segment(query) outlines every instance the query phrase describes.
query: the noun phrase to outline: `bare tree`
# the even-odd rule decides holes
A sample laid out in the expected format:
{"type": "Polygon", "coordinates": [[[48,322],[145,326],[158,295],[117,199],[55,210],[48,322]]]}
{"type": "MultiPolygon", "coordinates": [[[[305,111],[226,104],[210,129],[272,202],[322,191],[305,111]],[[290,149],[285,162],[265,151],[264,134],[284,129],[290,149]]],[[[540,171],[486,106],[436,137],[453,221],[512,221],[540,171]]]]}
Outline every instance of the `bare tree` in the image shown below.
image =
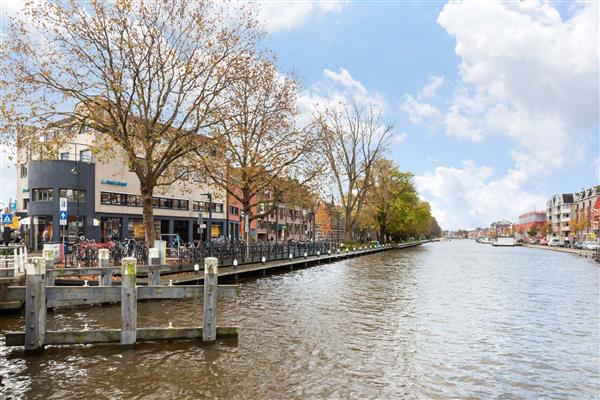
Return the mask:
{"type": "Polygon", "coordinates": [[[393,130],[393,124],[383,118],[382,112],[371,105],[364,107],[359,107],[356,103],[325,107],[319,113],[317,119],[321,134],[321,147],[328,162],[331,173],[338,190],[345,217],[344,234],[346,240],[354,238],[361,212],[368,193],[373,184],[373,173],[376,162],[383,157],[393,130]]]}
{"type": "Polygon", "coordinates": [[[33,142],[53,124],[58,121],[63,130],[49,139],[56,144],[69,140],[67,132],[77,132],[88,127],[101,134],[94,150],[99,156],[108,158],[121,157],[139,179],[143,201],[143,211],[146,241],[152,247],[155,237],[152,200],[155,188],[171,184],[185,176],[186,155],[202,144],[201,135],[215,124],[214,109],[223,107],[221,93],[231,85],[260,36],[255,23],[249,13],[239,12],[228,14],[228,7],[221,2],[182,0],[116,0],[112,1],[91,1],[81,5],[76,2],[31,2],[26,5],[23,18],[14,21],[2,51],[2,70],[0,109],[0,132],[4,141],[11,141],[18,132],[20,142],[33,142]]]}
{"type": "Polygon", "coordinates": [[[294,77],[278,72],[273,62],[249,57],[237,80],[222,93],[225,99],[219,113],[219,124],[214,126],[210,141],[219,155],[216,160],[200,150],[196,155],[198,164],[213,183],[224,189],[242,205],[247,224],[256,219],[263,218],[274,210],[278,203],[293,199],[297,201],[306,195],[306,187],[314,182],[324,163],[316,161],[317,134],[306,127],[298,127],[296,102],[298,91],[298,84],[294,77]],[[228,164],[227,174],[215,166],[215,162],[228,164]]]}

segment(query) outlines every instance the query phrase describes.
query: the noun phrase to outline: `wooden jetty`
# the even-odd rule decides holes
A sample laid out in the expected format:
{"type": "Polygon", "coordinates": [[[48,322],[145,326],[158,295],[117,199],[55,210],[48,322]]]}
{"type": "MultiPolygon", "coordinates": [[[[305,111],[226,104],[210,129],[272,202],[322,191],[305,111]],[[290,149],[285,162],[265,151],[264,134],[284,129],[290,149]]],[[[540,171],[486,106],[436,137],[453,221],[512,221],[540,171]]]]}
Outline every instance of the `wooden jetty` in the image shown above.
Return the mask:
{"type": "MultiPolygon", "coordinates": [[[[238,337],[239,327],[216,327],[217,301],[220,293],[234,296],[238,288],[230,286],[218,287],[218,260],[214,258],[205,258],[205,286],[199,287],[141,287],[136,285],[137,263],[136,258],[124,258],[120,273],[122,278],[120,287],[105,286],[95,287],[82,287],[75,291],[70,287],[46,286],[46,258],[35,257],[26,266],[25,304],[26,311],[25,332],[5,332],[6,346],[23,346],[26,351],[43,349],[46,344],[61,345],[99,343],[119,343],[123,345],[131,345],[142,340],[181,339],[195,339],[200,338],[207,343],[222,338],[238,337]],[[81,297],[96,302],[105,302],[108,298],[121,301],[121,329],[110,329],[67,331],[46,331],[46,311],[49,304],[69,304],[81,302],[81,297]],[[141,298],[181,298],[204,296],[203,326],[158,328],[137,328],[137,301],[141,298]]],[[[24,291],[20,288],[13,288],[9,292],[15,296],[24,291]]]]}
{"type": "MultiPolygon", "coordinates": [[[[120,302],[120,287],[114,285],[119,283],[112,280],[112,276],[121,276],[121,267],[108,267],[108,250],[102,248],[99,252],[99,267],[54,269],[54,258],[49,254],[44,254],[46,295],[48,308],[120,302]],[[99,276],[97,282],[61,280],[60,277],[87,276],[89,275],[99,276]],[[72,284],[67,286],[56,286],[57,281],[72,284]]],[[[204,287],[198,285],[205,280],[205,273],[192,265],[182,267],[166,265],[159,265],[159,257],[151,249],[149,266],[136,267],[137,296],[139,300],[156,299],[175,299],[200,297],[204,287]],[[187,285],[194,282],[197,285],[187,285]]],[[[351,251],[346,251],[303,257],[290,258],[281,260],[247,264],[218,268],[219,279],[237,282],[238,278],[245,275],[253,275],[302,268],[380,252],[419,246],[428,241],[420,241],[395,245],[364,246],[351,251]]],[[[16,309],[20,308],[26,299],[26,287],[15,285],[0,287],[0,302],[16,309]]],[[[234,296],[238,290],[235,286],[219,285],[218,290],[220,296],[234,296]]]]}

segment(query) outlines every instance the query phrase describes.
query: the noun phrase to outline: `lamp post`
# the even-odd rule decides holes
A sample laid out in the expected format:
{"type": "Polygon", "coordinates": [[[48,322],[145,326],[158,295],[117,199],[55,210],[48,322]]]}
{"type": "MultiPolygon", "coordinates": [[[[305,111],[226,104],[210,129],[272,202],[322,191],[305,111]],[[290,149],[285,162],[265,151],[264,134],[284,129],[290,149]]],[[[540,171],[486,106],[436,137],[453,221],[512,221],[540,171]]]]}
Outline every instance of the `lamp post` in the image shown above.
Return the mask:
{"type": "Polygon", "coordinates": [[[212,193],[207,193],[201,194],[208,197],[208,207],[209,217],[207,227],[207,238],[209,253],[209,257],[212,257],[212,237],[211,239],[212,233],[212,193]]]}

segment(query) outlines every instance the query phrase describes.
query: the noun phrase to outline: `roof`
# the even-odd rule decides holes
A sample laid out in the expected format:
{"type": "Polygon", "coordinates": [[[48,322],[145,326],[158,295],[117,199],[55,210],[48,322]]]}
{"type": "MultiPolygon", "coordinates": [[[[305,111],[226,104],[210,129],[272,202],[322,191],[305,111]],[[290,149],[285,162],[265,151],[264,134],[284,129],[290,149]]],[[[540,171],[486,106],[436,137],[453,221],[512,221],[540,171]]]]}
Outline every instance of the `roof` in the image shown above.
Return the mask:
{"type": "Polygon", "coordinates": [[[570,194],[562,194],[562,197],[563,203],[573,203],[574,201],[574,197],[572,193],[568,193],[570,194]]]}

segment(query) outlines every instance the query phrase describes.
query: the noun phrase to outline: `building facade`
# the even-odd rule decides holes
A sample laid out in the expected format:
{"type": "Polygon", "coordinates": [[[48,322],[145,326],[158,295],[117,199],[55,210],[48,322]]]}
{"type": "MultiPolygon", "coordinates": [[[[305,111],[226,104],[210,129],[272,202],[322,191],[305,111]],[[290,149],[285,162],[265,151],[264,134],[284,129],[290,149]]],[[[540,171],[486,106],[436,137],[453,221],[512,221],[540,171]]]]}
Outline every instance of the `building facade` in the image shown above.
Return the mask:
{"type": "Polygon", "coordinates": [[[561,238],[567,238],[570,236],[571,228],[571,214],[574,201],[573,194],[561,194],[553,196],[548,202],[546,210],[547,220],[552,228],[552,232],[550,236],[561,238]]]}
{"type": "MultiPolygon", "coordinates": [[[[17,149],[17,215],[23,217],[22,228],[29,247],[34,250],[41,249],[44,243],[70,241],[78,237],[104,242],[129,238],[143,239],[145,233],[142,216],[142,204],[139,181],[135,173],[129,170],[117,148],[109,159],[101,160],[93,157],[91,147],[95,133],[88,132],[80,135],[72,142],[52,151],[47,150],[42,154],[31,149],[17,149]],[[59,218],[59,201],[62,197],[67,199],[67,216],[66,225],[61,225],[59,218]]],[[[182,180],[166,187],[157,187],[153,200],[157,239],[171,240],[178,235],[182,241],[206,240],[209,233],[205,223],[201,225],[200,214],[207,223],[208,215],[208,193],[212,193],[212,226],[210,234],[212,238],[230,237],[229,228],[237,229],[240,225],[229,225],[228,220],[229,212],[225,190],[214,187],[198,174],[186,174],[182,180]]]]}
{"type": "Polygon", "coordinates": [[[522,235],[529,235],[530,230],[534,227],[537,232],[535,236],[539,236],[543,227],[546,223],[547,217],[545,211],[532,211],[519,216],[519,222],[514,225],[513,228],[514,232],[518,233],[522,235]]]}
{"type": "Polygon", "coordinates": [[[600,199],[600,186],[596,186],[582,190],[573,194],[574,202],[571,209],[572,234],[579,240],[595,240],[600,232],[598,230],[598,221],[596,208],[600,199]]]}

